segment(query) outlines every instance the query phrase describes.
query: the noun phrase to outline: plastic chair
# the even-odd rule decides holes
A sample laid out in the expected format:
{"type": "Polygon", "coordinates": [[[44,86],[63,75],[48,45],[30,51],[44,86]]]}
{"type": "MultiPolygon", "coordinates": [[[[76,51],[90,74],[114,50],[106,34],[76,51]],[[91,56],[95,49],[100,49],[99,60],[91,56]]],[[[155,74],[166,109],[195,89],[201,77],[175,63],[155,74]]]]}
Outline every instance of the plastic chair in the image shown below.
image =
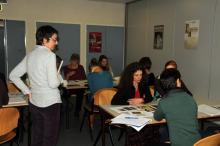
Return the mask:
{"type": "MultiPolygon", "coordinates": [[[[117,90],[116,88],[104,88],[106,89],[102,89],[96,92],[96,94],[94,96],[94,104],[96,107],[100,105],[111,105],[111,101],[114,95],[116,94],[117,90]]],[[[108,129],[106,129],[108,132],[110,136],[111,144],[114,146],[113,138],[112,137],[111,128],[109,124],[109,123],[108,119],[106,122],[105,120],[105,125],[107,125],[106,128],[108,129]]],[[[101,136],[101,132],[102,134],[101,129],[94,143],[94,146],[96,145],[101,136]]]]}
{"type": "MultiPolygon", "coordinates": [[[[88,95],[88,99],[89,103],[84,106],[84,113],[82,123],[81,121],[80,131],[82,130],[86,116],[89,115],[91,117],[94,113],[98,113],[99,112],[96,107],[95,109],[94,106],[94,98],[93,98],[97,91],[101,89],[108,88],[112,88],[113,86],[113,81],[111,76],[109,72],[107,71],[101,71],[103,72],[93,73],[89,73],[87,77],[88,79],[88,83],[90,94],[88,95]]],[[[90,118],[89,122],[90,128],[90,132],[92,128],[92,121],[90,118]]],[[[93,139],[93,137],[91,134],[91,139],[93,139]]],[[[97,102],[96,100],[95,102],[97,102]]]]}
{"type": "Polygon", "coordinates": [[[88,119],[90,134],[92,140],[93,140],[92,129],[93,125],[93,121],[92,120],[91,115],[98,114],[99,114],[99,110],[98,106],[101,105],[110,105],[111,103],[111,101],[114,95],[116,94],[117,90],[118,89],[112,88],[104,88],[99,90],[94,94],[93,99],[93,101],[91,105],[88,105],[84,106],[84,110],[85,110],[82,122],[80,128],[80,132],[82,129],[84,124],[85,118],[88,114],[88,119]]]}
{"type": "Polygon", "coordinates": [[[8,93],[14,93],[12,94],[20,93],[20,90],[14,85],[15,84],[11,82],[7,82],[8,93]]]}
{"type": "MultiPolygon", "coordinates": [[[[18,121],[20,114],[19,116],[19,111],[15,108],[0,108],[0,118],[1,116],[0,121],[0,144],[2,144],[10,141],[14,139],[16,136],[16,132],[15,128],[16,129],[18,125],[18,121]]],[[[17,145],[19,145],[19,141],[17,141],[17,145]]],[[[11,143],[11,145],[13,145],[13,141],[11,143]]]]}
{"type": "Polygon", "coordinates": [[[220,146],[220,133],[214,135],[212,135],[202,139],[198,141],[193,145],[196,146],[220,146]]]}

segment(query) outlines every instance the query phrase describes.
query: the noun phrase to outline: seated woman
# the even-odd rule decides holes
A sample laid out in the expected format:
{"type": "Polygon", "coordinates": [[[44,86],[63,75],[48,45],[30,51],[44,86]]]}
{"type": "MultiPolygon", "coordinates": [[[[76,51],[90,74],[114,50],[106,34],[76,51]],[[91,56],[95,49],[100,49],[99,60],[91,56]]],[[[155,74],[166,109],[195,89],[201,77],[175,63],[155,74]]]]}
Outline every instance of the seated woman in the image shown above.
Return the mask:
{"type": "Polygon", "coordinates": [[[154,118],[159,121],[163,119],[166,119],[169,131],[169,135],[171,143],[172,146],[192,146],[196,141],[200,139],[199,128],[197,118],[197,105],[193,97],[186,93],[181,87],[181,79],[180,81],[181,76],[178,70],[174,69],[167,69],[162,72],[162,73],[160,77],[160,81],[163,89],[165,91],[165,95],[163,99],[161,99],[158,105],[157,109],[154,113],[154,118]]]}
{"type": "MultiPolygon", "coordinates": [[[[138,62],[136,62],[129,64],[124,70],[120,79],[117,93],[115,95],[112,100],[111,104],[114,105],[137,105],[149,102],[153,100],[152,95],[151,97],[150,91],[148,86],[144,84],[145,82],[142,81],[142,69],[138,62]]],[[[147,127],[138,132],[132,128],[128,128],[126,129],[127,133],[126,137],[128,146],[144,146],[152,144],[158,137],[156,133],[158,133],[155,128],[149,127],[147,127]]]]}
{"type": "Polygon", "coordinates": [[[78,54],[73,53],[70,59],[70,64],[67,65],[63,67],[64,77],[67,80],[85,80],[86,78],[86,76],[85,71],[83,66],[79,64],[80,62],[80,58],[78,54]]]}
{"type": "Polygon", "coordinates": [[[146,86],[142,80],[142,69],[139,63],[135,62],[130,64],[124,69],[124,70],[121,76],[120,81],[118,87],[118,91],[113,98],[111,103],[114,105],[136,105],[149,102],[153,99],[150,93],[149,87],[147,85],[146,86]]]}
{"type": "MultiPolygon", "coordinates": [[[[160,95],[162,98],[165,94],[165,92],[162,88],[160,84],[159,79],[155,79],[155,86],[156,90],[160,95]]],[[[169,61],[165,63],[165,65],[164,70],[168,69],[172,69],[170,68],[175,69],[177,70],[177,63],[173,60],[169,60],[169,61]]],[[[193,95],[188,89],[182,80],[181,81],[181,88],[185,91],[191,96],[193,96],[193,95]]]]}
{"type": "Polygon", "coordinates": [[[142,57],[139,61],[139,63],[141,66],[143,70],[143,80],[146,81],[149,86],[154,86],[155,81],[155,77],[154,72],[153,74],[150,70],[152,65],[152,63],[149,57],[142,57]]]}
{"type": "Polygon", "coordinates": [[[98,62],[99,66],[104,70],[102,71],[109,71],[113,77],[113,72],[111,67],[109,63],[109,61],[107,57],[108,56],[102,55],[100,55],[98,62]]]}
{"type": "Polygon", "coordinates": [[[101,67],[99,66],[94,66],[96,67],[94,71],[88,74],[88,81],[89,89],[91,93],[91,95],[90,95],[88,100],[91,101],[91,99],[94,93],[100,89],[105,88],[112,88],[113,86],[113,80],[111,74],[107,71],[103,71],[101,67]]]}
{"type": "MultiPolygon", "coordinates": [[[[73,53],[70,59],[70,64],[67,65],[63,67],[64,79],[67,80],[85,80],[86,78],[85,70],[84,70],[83,66],[78,63],[80,63],[80,59],[79,55],[74,53],[74,55],[73,53]]],[[[84,93],[84,90],[78,89],[79,90],[73,89],[75,90],[70,90],[69,94],[76,94],[77,97],[76,98],[75,115],[75,116],[79,116],[79,112],[81,111],[81,107],[84,93]]]]}
{"type": "MultiPolygon", "coordinates": [[[[100,67],[96,58],[92,58],[89,64],[89,72],[95,72],[96,70],[96,68],[100,68],[100,67]]],[[[102,69],[101,68],[101,70],[102,70],[102,69]]]]}

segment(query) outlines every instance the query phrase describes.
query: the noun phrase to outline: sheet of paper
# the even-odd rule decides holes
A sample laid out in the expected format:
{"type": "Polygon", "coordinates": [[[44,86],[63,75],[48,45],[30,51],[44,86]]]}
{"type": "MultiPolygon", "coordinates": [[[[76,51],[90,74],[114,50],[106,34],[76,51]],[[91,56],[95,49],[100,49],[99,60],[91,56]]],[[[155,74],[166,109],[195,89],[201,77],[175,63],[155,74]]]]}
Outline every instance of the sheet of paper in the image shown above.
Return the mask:
{"type": "Polygon", "coordinates": [[[198,106],[198,112],[204,113],[208,115],[213,116],[220,115],[220,110],[210,106],[203,104],[202,104],[198,106]]]}
{"type": "Polygon", "coordinates": [[[23,94],[9,94],[9,103],[7,104],[13,104],[22,103],[20,104],[25,103],[26,103],[26,100],[23,94]]]}
{"type": "Polygon", "coordinates": [[[147,123],[141,126],[130,126],[133,128],[137,131],[139,132],[143,127],[147,125],[147,123]]]}
{"type": "Polygon", "coordinates": [[[57,72],[60,73],[60,70],[62,66],[63,62],[63,59],[60,64],[57,72]]]}
{"type": "Polygon", "coordinates": [[[112,123],[117,124],[124,124],[134,126],[142,126],[149,122],[151,119],[149,119],[141,117],[131,115],[127,114],[120,114],[120,115],[112,119],[112,123]]]}

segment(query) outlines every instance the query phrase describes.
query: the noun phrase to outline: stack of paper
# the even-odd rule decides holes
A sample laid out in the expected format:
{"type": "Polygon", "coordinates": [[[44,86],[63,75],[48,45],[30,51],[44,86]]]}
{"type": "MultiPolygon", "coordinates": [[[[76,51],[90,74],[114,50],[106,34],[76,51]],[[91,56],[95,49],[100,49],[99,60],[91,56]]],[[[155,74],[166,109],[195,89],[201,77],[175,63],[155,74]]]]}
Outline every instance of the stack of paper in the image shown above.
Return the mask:
{"type": "Polygon", "coordinates": [[[199,105],[198,108],[198,112],[204,113],[208,115],[213,116],[220,115],[220,110],[216,108],[203,104],[201,105],[199,105]]]}
{"type": "Polygon", "coordinates": [[[118,116],[112,119],[112,123],[115,124],[124,124],[132,127],[138,131],[140,131],[145,125],[151,121],[151,119],[141,117],[128,114],[125,114],[123,113],[118,116]]]}
{"type": "Polygon", "coordinates": [[[9,94],[9,104],[8,102],[9,106],[11,104],[22,104],[26,103],[26,102],[25,98],[23,94],[9,94]]]}

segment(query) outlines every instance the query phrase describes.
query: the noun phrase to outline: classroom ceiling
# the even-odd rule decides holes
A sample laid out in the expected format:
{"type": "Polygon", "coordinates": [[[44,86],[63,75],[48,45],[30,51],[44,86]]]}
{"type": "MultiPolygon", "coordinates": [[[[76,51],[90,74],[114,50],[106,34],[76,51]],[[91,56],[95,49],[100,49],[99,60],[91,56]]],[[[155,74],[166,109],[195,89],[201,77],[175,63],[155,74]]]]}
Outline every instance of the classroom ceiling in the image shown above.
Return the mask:
{"type": "Polygon", "coordinates": [[[107,2],[120,3],[127,3],[132,1],[136,1],[134,0],[89,0],[92,1],[96,1],[107,2]]]}

